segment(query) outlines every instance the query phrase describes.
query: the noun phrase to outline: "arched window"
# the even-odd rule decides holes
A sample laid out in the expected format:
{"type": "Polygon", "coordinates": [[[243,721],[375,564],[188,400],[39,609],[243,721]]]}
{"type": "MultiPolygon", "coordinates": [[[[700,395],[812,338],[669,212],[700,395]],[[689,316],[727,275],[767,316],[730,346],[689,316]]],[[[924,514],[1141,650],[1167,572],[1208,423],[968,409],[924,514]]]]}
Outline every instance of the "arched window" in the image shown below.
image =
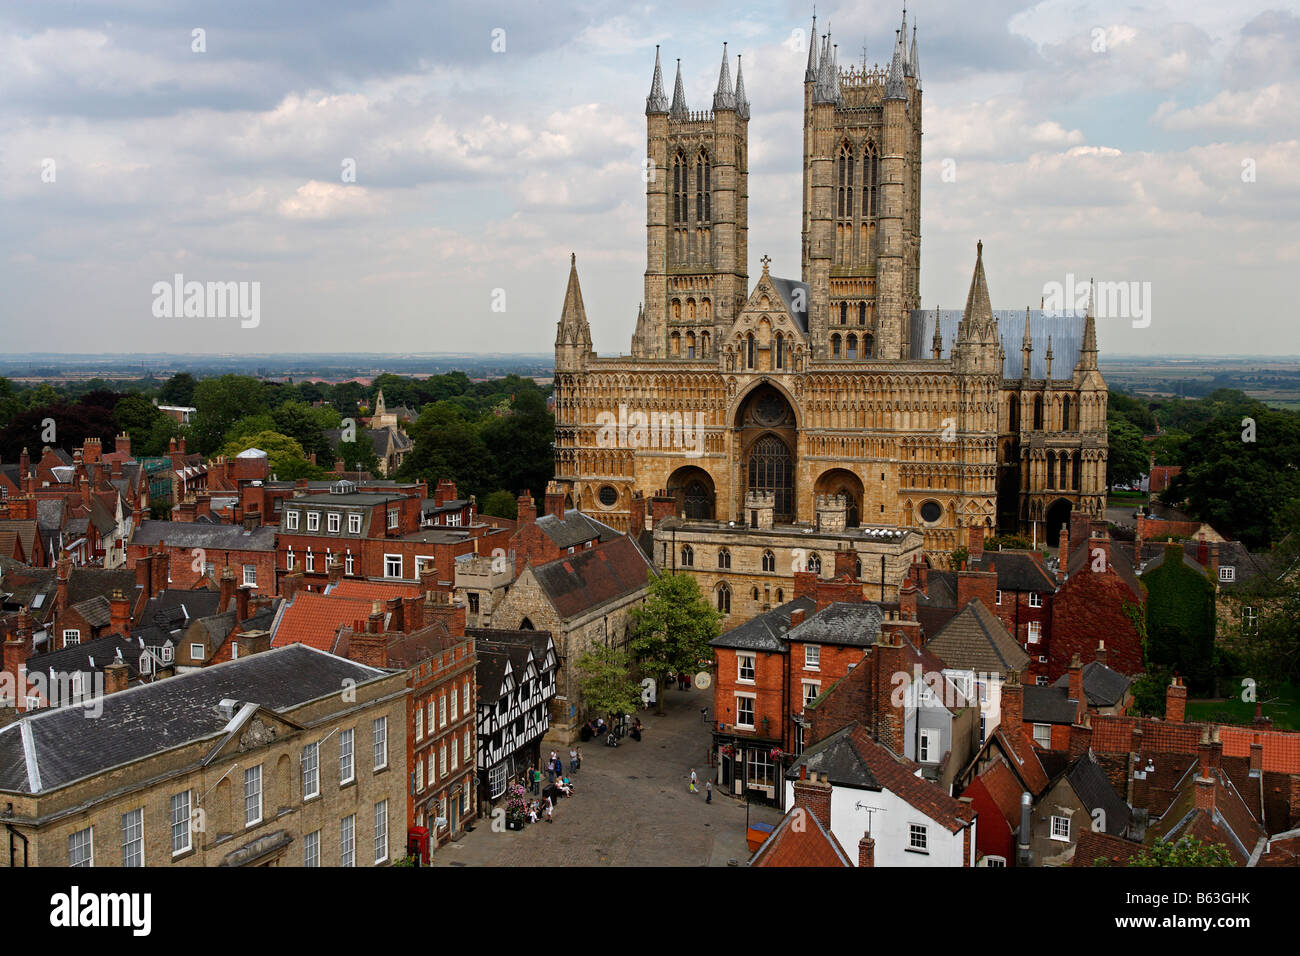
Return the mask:
{"type": "Polygon", "coordinates": [[[756,440],[748,456],[748,490],[772,494],[774,498],[774,522],[786,522],[792,520],[794,512],[794,462],[787,446],[781,439],[770,433],[756,440]]]}
{"type": "Polygon", "coordinates": [[[840,318],[840,325],[847,325],[848,307],[847,302],[841,302],[839,306],[840,318]]]}
{"type": "Polygon", "coordinates": [[[755,367],[755,340],[752,333],[747,333],[746,340],[746,345],[747,367],[751,369],[755,367]]]}
{"type": "Polygon", "coordinates": [[[778,588],[776,592],[776,598],[778,604],[784,603],[783,589],[778,588]]]}
{"type": "Polygon", "coordinates": [[[832,336],[832,358],[839,358],[841,354],[841,337],[837,334],[832,336]]]}
{"type": "Polygon", "coordinates": [[[872,357],[873,353],[874,338],[872,334],[868,333],[863,335],[862,344],[862,358],[867,359],[872,357]]]}
{"type": "Polygon", "coordinates": [[[853,216],[853,156],[850,148],[846,142],[840,149],[838,159],[837,218],[844,221],[851,220],[853,216]]]}
{"type": "Polygon", "coordinates": [[[700,479],[694,479],[686,486],[684,494],[684,510],[686,519],[711,519],[713,515],[712,511],[713,501],[712,496],[707,486],[700,479]]]}
{"type": "Polygon", "coordinates": [[[1043,404],[1041,395],[1035,396],[1033,408],[1033,430],[1041,430],[1043,426],[1043,404]]]}
{"type": "Polygon", "coordinates": [[[706,297],[701,300],[702,319],[709,320],[712,318],[711,309],[711,300],[706,297]]]}
{"type": "Polygon", "coordinates": [[[687,358],[696,358],[696,349],[695,334],[689,331],[686,335],[686,342],[687,358]]]}
{"type": "Polygon", "coordinates": [[[775,366],[778,370],[784,367],[784,351],[783,346],[784,342],[784,338],[782,333],[778,331],[775,341],[776,352],[775,357],[775,366]]]}
{"type": "Polygon", "coordinates": [[[858,323],[861,327],[866,324],[866,302],[858,302],[858,323]]]}
{"type": "Polygon", "coordinates": [[[726,582],[720,582],[715,589],[716,595],[716,603],[718,611],[728,615],[731,610],[731,590],[726,582]]]}
{"type": "Polygon", "coordinates": [[[687,221],[687,167],[683,156],[679,153],[674,159],[673,168],[674,197],[673,214],[673,223],[682,223],[687,221]]]}
{"type": "Polygon", "coordinates": [[[868,143],[865,148],[864,157],[864,216],[870,218],[878,215],[877,190],[879,179],[878,156],[873,143],[868,143]]]}
{"type": "Polygon", "coordinates": [[[697,221],[706,223],[711,222],[711,171],[707,153],[701,152],[697,160],[696,171],[696,213],[697,221]]]}
{"type": "Polygon", "coordinates": [[[671,305],[672,318],[675,320],[680,320],[682,316],[681,307],[681,303],[679,299],[673,299],[671,305]]]}
{"type": "Polygon", "coordinates": [[[1013,432],[1017,430],[1017,418],[1019,401],[1018,396],[1014,396],[1009,400],[1008,411],[1008,429],[1013,432]]]}
{"type": "Polygon", "coordinates": [[[684,567],[693,567],[694,555],[693,548],[688,544],[684,544],[680,550],[680,564],[684,567]]]}
{"type": "Polygon", "coordinates": [[[1080,455],[1076,452],[1072,457],[1072,478],[1071,487],[1073,491],[1080,491],[1080,476],[1081,470],[1080,459],[1080,455]]]}
{"type": "Polygon", "coordinates": [[[680,334],[675,331],[670,334],[671,355],[677,356],[681,354],[681,345],[680,334]]]}
{"type": "Polygon", "coordinates": [[[808,555],[807,562],[807,571],[820,575],[822,568],[822,563],[820,557],[815,551],[808,555]]]}
{"type": "Polygon", "coordinates": [[[756,603],[759,598],[759,592],[757,587],[752,587],[752,598],[756,603]]]}
{"type": "Polygon", "coordinates": [[[707,356],[710,351],[710,343],[711,337],[709,332],[706,331],[702,333],[700,343],[700,353],[702,357],[707,356]]]}
{"type": "Polygon", "coordinates": [[[762,570],[765,572],[775,572],[776,562],[774,553],[770,550],[765,550],[762,555],[762,570]]]}
{"type": "Polygon", "coordinates": [[[726,570],[731,568],[731,556],[728,548],[723,547],[718,550],[717,563],[718,568],[726,570]]]}
{"type": "Polygon", "coordinates": [[[1062,407],[1061,430],[1066,431],[1070,430],[1071,401],[1069,395],[1063,397],[1062,402],[1062,407]]]}
{"type": "Polygon", "coordinates": [[[854,574],[855,578],[860,579],[862,576],[862,564],[860,558],[855,558],[855,567],[854,574]]]}
{"type": "Polygon", "coordinates": [[[1057,460],[1055,454],[1049,452],[1047,459],[1048,468],[1047,469],[1047,478],[1046,487],[1050,489],[1057,487],[1056,478],[1057,473],[1056,470],[1057,460]]]}
{"type": "Polygon", "coordinates": [[[850,334],[847,338],[847,353],[846,357],[849,359],[857,359],[857,345],[858,343],[856,335],[850,334]]]}
{"type": "Polygon", "coordinates": [[[686,318],[693,321],[696,317],[696,303],[694,298],[688,298],[686,301],[686,318]]]}
{"type": "Polygon", "coordinates": [[[535,628],[529,617],[524,617],[519,626],[519,630],[535,630],[535,628]]]}

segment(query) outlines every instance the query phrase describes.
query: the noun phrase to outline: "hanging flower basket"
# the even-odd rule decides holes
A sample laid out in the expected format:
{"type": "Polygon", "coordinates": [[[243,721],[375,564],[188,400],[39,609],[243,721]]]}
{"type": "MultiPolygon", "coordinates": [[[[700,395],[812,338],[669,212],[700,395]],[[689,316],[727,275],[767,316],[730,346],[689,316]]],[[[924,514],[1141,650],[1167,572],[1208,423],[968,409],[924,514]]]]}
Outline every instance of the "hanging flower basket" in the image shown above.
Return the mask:
{"type": "Polygon", "coordinates": [[[735,756],[735,747],[731,744],[726,744],[721,748],[722,755],[729,758],[735,756]]]}
{"type": "Polygon", "coordinates": [[[774,761],[781,761],[785,755],[781,748],[773,748],[770,752],[770,758],[774,761]]]}

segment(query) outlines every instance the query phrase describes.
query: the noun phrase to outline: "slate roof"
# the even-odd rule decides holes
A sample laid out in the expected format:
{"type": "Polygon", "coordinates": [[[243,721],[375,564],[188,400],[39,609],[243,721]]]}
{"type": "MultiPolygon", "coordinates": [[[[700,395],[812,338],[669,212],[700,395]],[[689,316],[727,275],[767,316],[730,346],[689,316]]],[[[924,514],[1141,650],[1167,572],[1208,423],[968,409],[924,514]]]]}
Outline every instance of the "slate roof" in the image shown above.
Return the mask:
{"type": "Polygon", "coordinates": [[[795,780],[801,776],[801,768],[806,768],[809,773],[826,774],[832,785],[874,790],[883,789],[881,784],[859,752],[853,737],[853,730],[859,726],[856,722],[847,725],[803,752],[786,772],[786,779],[795,780]]]}
{"type": "Polygon", "coordinates": [[[1068,687],[1026,685],[1023,689],[1023,720],[1031,722],[1053,724],[1073,724],[1077,714],[1077,702],[1068,699],[1068,687]]]}
{"type": "Polygon", "coordinates": [[[775,277],[769,274],[768,278],[782,299],[786,308],[802,332],[807,333],[808,329],[808,305],[811,299],[810,286],[806,283],[798,280],[775,277]],[[792,307],[797,293],[799,293],[803,308],[797,311],[792,307]]]}
{"type": "Polygon", "coordinates": [[[220,591],[206,590],[184,590],[169,588],[161,591],[147,602],[139,620],[143,625],[155,625],[168,630],[186,627],[190,621],[218,613],[220,601],[220,591]]]}
{"type": "Polygon", "coordinates": [[[786,640],[810,643],[866,647],[875,644],[879,636],[883,613],[879,606],[874,604],[835,602],[806,618],[804,622],[787,632],[786,640]]]}
{"type": "MultiPolygon", "coordinates": [[[[1068,311],[1057,314],[1038,309],[1029,309],[1029,324],[1032,342],[1030,379],[1046,378],[1046,352],[1049,335],[1053,352],[1053,380],[1069,380],[1080,356],[1086,315],[1068,311]]],[[[1020,380],[1022,371],[1022,354],[1020,348],[1025,331],[1025,309],[993,309],[992,313],[997,323],[997,331],[1005,352],[1004,378],[1020,380]]],[[[910,314],[910,358],[914,360],[932,358],[931,345],[935,327],[936,309],[913,309],[910,314]]],[[[963,309],[939,309],[938,314],[942,340],[942,357],[949,359],[963,313],[963,309]]]]}
{"type": "Polygon", "coordinates": [[[62,529],[66,518],[66,501],[62,497],[37,499],[37,522],[42,531],[48,533],[56,532],[62,529]]]}
{"type": "Polygon", "coordinates": [[[385,677],[388,673],[298,645],[265,652],[134,687],[101,698],[102,714],[96,719],[86,719],[80,707],[36,711],[0,729],[0,790],[28,793],[47,792],[107,770],[203,739],[219,740],[230,721],[216,709],[223,698],[255,703],[279,713],[313,700],[337,694],[345,680],[363,684],[385,677]]]}
{"type": "Polygon", "coordinates": [[[796,609],[803,609],[806,615],[816,612],[816,601],[809,597],[799,597],[778,606],[722,634],[710,642],[711,646],[747,650],[781,652],[787,648],[784,637],[788,629],[791,613],[796,609]]]}
{"type": "Polygon", "coordinates": [[[170,548],[201,548],[205,550],[258,551],[275,552],[276,526],[259,526],[251,532],[245,531],[242,525],[150,520],[144,520],[133,534],[130,544],[152,546],[161,542],[170,548]]]}
{"type": "Polygon", "coordinates": [[[23,558],[29,561],[33,560],[40,549],[38,544],[39,536],[38,520],[33,519],[2,519],[0,523],[0,553],[8,557],[14,557],[15,544],[20,545],[23,558]]]}
{"type": "Polygon", "coordinates": [[[547,535],[557,547],[563,549],[576,546],[590,540],[597,540],[604,542],[620,537],[621,533],[597,520],[576,510],[567,510],[562,519],[549,514],[539,515],[536,520],[537,527],[547,535]]]}
{"type": "Polygon", "coordinates": [[[80,614],[92,628],[104,627],[111,622],[111,607],[109,599],[104,594],[94,597],[70,606],[69,609],[80,614]]]}
{"type": "MultiPolygon", "coordinates": [[[[981,556],[969,560],[967,566],[972,571],[988,571],[990,563],[996,572],[998,589],[1005,591],[1036,592],[1050,594],[1056,590],[1057,584],[1054,576],[1047,570],[1040,553],[1031,551],[1006,550],[998,552],[984,552],[981,556]]],[[[929,572],[932,578],[935,572],[929,572]]]]}
{"type": "Polygon", "coordinates": [[[47,686],[55,686],[48,679],[52,673],[65,674],[77,673],[88,674],[99,671],[119,657],[128,665],[130,679],[139,676],[138,665],[143,646],[140,639],[113,634],[69,646],[47,653],[34,655],[26,662],[26,670],[29,675],[39,672],[47,676],[47,686]]]}
{"type": "Polygon", "coordinates": [[[571,618],[648,586],[655,573],[652,566],[638,546],[628,537],[621,537],[531,568],[538,583],[561,618],[571,618]]]}
{"type": "Polygon", "coordinates": [[[1098,819],[1096,810],[1101,809],[1105,832],[1120,837],[1127,829],[1131,816],[1129,807],[1117,793],[1100,767],[1094,754],[1089,749],[1077,759],[1066,773],[1066,779],[1093,819],[1098,819]]]}
{"type": "Polygon", "coordinates": [[[1011,670],[1023,671],[1030,659],[1028,653],[1014,640],[1000,620],[978,600],[972,600],[952,617],[924,647],[951,668],[1004,675],[1011,670]]]}
{"type": "MultiPolygon", "coordinates": [[[[1083,666],[1082,671],[1084,693],[1089,705],[1096,707],[1109,707],[1118,704],[1124,697],[1134,679],[1115,671],[1097,661],[1091,661],[1083,666]]],[[[1068,687],[1069,676],[1065,673],[1054,683],[1052,687],[1068,687]]]]}

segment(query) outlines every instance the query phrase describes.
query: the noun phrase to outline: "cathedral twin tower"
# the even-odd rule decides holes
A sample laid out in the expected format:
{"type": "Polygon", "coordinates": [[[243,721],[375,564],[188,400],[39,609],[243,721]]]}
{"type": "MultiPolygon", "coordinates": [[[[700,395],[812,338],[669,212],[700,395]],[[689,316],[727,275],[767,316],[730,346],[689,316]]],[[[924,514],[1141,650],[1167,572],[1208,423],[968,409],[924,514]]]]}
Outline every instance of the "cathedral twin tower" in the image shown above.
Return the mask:
{"type": "Polygon", "coordinates": [[[993,312],[979,255],[964,311],[922,310],[919,296],[922,103],[916,30],[908,36],[905,12],[887,68],[839,67],[837,46],[813,26],[804,78],[801,250],[800,279],[778,278],[763,257],[763,274],[751,288],[748,271],[748,100],[739,56],[733,85],[725,46],[711,109],[690,109],[678,63],[671,100],[666,93],[658,50],[647,100],[646,271],[630,356],[596,356],[573,264],[556,339],[556,484],[575,505],[620,529],[638,524],[647,497],[673,498],[672,514],[689,523],[751,524],[754,500],[773,500],[775,526],[815,524],[819,502],[838,497],[848,503],[848,528],[911,528],[923,533],[927,550],[945,552],[962,543],[966,526],[1050,535],[1074,507],[1099,515],[1104,499],[1106,390],[1097,368],[1092,316],[1049,316],[1031,309],[993,312]],[[647,427],[611,431],[600,424],[640,415],[647,427]],[[700,440],[685,446],[682,425],[696,428],[700,440]],[[1022,353],[1008,362],[1006,340],[1022,353]]]}

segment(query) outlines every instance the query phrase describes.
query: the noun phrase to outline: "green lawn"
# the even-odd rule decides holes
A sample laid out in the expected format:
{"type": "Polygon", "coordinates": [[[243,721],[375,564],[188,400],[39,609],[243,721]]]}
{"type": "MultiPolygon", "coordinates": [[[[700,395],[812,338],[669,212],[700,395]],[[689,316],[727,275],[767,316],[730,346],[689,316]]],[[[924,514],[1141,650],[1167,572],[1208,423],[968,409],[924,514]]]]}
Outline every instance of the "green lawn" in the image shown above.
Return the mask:
{"type": "MultiPolygon", "coordinates": [[[[1249,724],[1255,715],[1255,703],[1242,701],[1239,696],[1225,700],[1187,700],[1186,716],[1189,721],[1249,724]]],[[[1266,697],[1262,707],[1263,716],[1272,718],[1275,729],[1300,730],[1300,688],[1289,684],[1283,686],[1280,691],[1271,698],[1266,697]]]]}

